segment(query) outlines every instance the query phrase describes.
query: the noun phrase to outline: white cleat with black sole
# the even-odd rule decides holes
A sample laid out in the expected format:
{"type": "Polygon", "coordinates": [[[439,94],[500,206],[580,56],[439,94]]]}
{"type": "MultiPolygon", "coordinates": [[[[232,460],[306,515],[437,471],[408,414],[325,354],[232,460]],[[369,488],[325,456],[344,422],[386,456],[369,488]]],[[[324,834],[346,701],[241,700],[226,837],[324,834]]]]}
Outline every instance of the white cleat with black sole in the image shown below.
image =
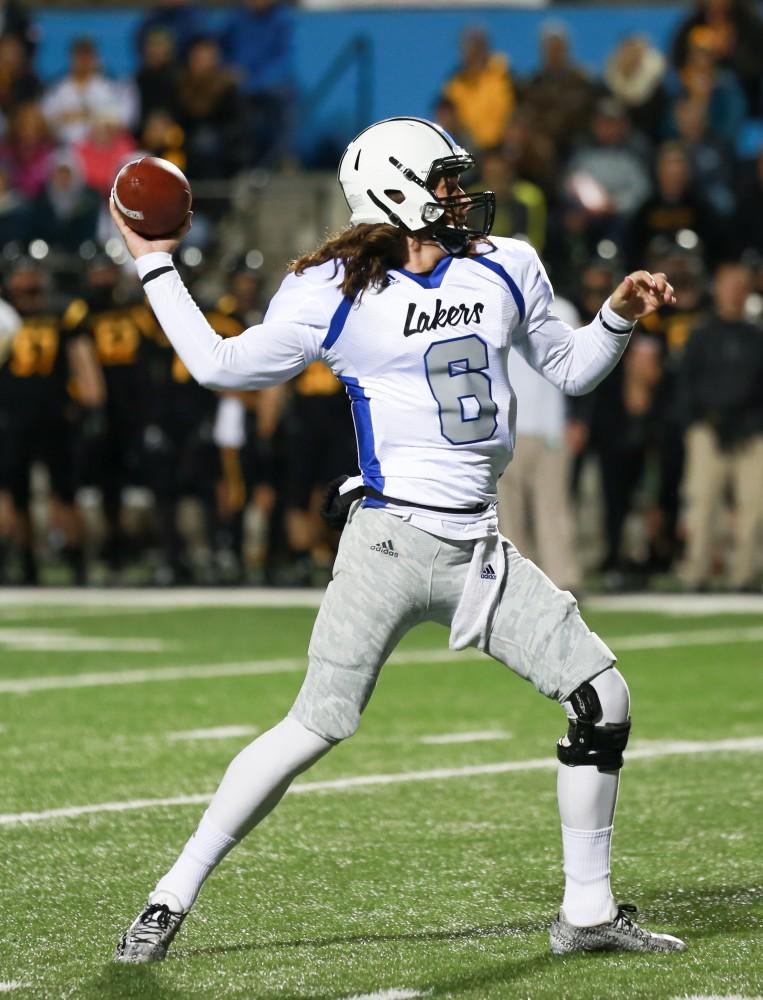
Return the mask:
{"type": "Polygon", "coordinates": [[[164,960],[168,949],[186,915],[176,897],[168,893],[161,892],[155,894],[120,939],[115,952],[115,961],[144,963],[164,960]]]}
{"type": "Polygon", "coordinates": [[[594,926],[582,927],[570,924],[561,910],[550,927],[550,945],[552,953],[559,955],[581,952],[608,951],[653,952],[678,952],[686,950],[685,942],[671,935],[652,932],[640,927],[633,918],[637,912],[637,907],[629,904],[619,904],[617,915],[612,921],[594,926]]]}

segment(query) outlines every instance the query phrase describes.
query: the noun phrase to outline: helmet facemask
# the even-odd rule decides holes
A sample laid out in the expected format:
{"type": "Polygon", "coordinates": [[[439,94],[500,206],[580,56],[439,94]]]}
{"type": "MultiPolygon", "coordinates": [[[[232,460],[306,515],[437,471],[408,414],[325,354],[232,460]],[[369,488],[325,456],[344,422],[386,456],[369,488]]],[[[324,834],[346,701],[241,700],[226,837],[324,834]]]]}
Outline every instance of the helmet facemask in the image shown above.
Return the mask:
{"type": "Polygon", "coordinates": [[[420,229],[405,228],[417,238],[431,239],[450,255],[464,254],[471,239],[487,237],[492,229],[495,213],[495,196],[493,192],[487,191],[476,194],[463,193],[438,197],[435,192],[442,179],[453,178],[457,180],[464,173],[473,168],[475,162],[471,154],[448,156],[435,160],[432,164],[424,182],[391,156],[390,161],[410,180],[426,189],[432,197],[432,201],[425,202],[421,207],[421,216],[424,226],[420,229]]]}
{"type": "Polygon", "coordinates": [[[422,214],[426,222],[430,217],[436,217],[436,221],[430,224],[425,231],[418,231],[414,234],[417,238],[423,235],[428,236],[450,255],[457,255],[465,252],[471,239],[487,237],[492,229],[495,212],[495,196],[493,192],[487,191],[477,194],[467,194],[437,198],[436,200],[423,206],[422,214]]]}

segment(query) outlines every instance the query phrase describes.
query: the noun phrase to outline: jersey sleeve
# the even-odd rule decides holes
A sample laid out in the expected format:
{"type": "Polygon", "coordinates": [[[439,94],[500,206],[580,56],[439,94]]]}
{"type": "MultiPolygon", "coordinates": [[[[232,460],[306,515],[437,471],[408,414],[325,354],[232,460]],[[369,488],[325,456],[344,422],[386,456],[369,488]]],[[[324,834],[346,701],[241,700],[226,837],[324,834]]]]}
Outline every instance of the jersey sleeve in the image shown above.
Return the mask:
{"type": "Polygon", "coordinates": [[[197,382],[211,389],[259,389],[286,381],[297,375],[310,363],[319,357],[326,329],[304,322],[304,311],[295,295],[291,296],[291,308],[285,301],[274,316],[268,315],[263,323],[246,329],[240,335],[224,338],[216,334],[189,293],[173,265],[171,254],[156,252],[140,257],[135,264],[149,301],[158,320],[177,353],[197,382]]]}
{"type": "Polygon", "coordinates": [[[524,321],[514,333],[512,345],[537,372],[568,395],[582,395],[593,390],[615,367],[627,345],[633,325],[615,313],[606,301],[592,323],[576,329],[555,315],[553,290],[542,263],[533,250],[527,268],[523,290],[526,311],[524,321]]]}
{"type": "Polygon", "coordinates": [[[339,271],[335,269],[333,261],[329,263],[306,269],[302,274],[291,273],[286,276],[271,301],[264,317],[265,322],[291,320],[316,330],[321,342],[325,338],[333,315],[342,299],[339,271]]]}

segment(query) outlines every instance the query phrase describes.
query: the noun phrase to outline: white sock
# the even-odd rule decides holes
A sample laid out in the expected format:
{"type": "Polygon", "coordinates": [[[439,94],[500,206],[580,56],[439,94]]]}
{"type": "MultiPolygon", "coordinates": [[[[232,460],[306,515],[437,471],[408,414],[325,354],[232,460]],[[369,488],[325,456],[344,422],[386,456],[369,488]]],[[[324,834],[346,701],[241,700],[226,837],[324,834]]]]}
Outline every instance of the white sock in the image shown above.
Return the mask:
{"type": "MultiPolygon", "coordinates": [[[[328,751],[332,744],[308,730],[294,719],[287,717],[242,750],[229,766],[197,829],[170,870],[161,878],[150,898],[155,903],[159,894],[170,894],[176,898],[184,911],[189,910],[195,901],[204,882],[213,869],[240,840],[271,811],[286,791],[294,777],[328,751]]],[[[171,901],[163,899],[170,907],[174,908],[171,901]]]]}
{"type": "MultiPolygon", "coordinates": [[[[589,926],[610,921],[616,916],[617,908],[610,886],[610,850],[614,817],[621,770],[600,772],[595,765],[568,766],[560,763],[557,780],[557,795],[561,822],[566,884],[562,907],[568,920],[578,926],[589,926]]],[[[627,685],[616,668],[609,668],[590,682],[599,696],[602,712],[596,724],[623,723],[629,716],[629,697],[627,685]]],[[[564,706],[570,719],[576,718],[572,707],[568,701],[564,706]]]]}
{"type": "Polygon", "coordinates": [[[562,830],[565,880],[565,891],[562,907],[568,920],[577,926],[591,926],[614,919],[617,910],[610,886],[610,848],[620,772],[599,772],[595,766],[569,767],[560,763],[558,774],[557,791],[562,830]]]}
{"type": "Polygon", "coordinates": [[[238,754],[230,764],[208,808],[208,814],[218,828],[237,840],[241,839],[272,810],[285,793],[294,778],[308,768],[331,748],[332,744],[303,726],[294,718],[287,716],[273,728],[262,734],[238,754]]]}
{"type": "Polygon", "coordinates": [[[205,813],[197,829],[188,841],[173,866],[160,880],[150,898],[150,902],[156,902],[158,894],[169,893],[176,897],[184,911],[188,911],[194,903],[205,880],[212,870],[238,841],[220,831],[205,813]]]}
{"type": "Polygon", "coordinates": [[[578,926],[592,926],[610,921],[616,916],[617,906],[610,890],[610,850],[613,826],[597,830],[582,830],[570,828],[562,825],[562,834],[566,882],[562,908],[568,921],[578,926]]]}

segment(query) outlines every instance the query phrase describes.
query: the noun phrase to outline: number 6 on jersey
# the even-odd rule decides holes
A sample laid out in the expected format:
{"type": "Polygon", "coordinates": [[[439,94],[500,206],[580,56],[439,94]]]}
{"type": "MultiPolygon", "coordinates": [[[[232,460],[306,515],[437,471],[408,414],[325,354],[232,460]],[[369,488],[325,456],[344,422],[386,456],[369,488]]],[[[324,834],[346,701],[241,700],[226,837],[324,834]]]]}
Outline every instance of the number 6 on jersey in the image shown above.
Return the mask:
{"type": "Polygon", "coordinates": [[[432,344],[424,355],[427,378],[432,394],[438,405],[442,436],[452,444],[472,443],[490,439],[497,429],[496,415],[497,406],[491,395],[491,380],[486,371],[488,364],[487,347],[482,339],[474,334],[432,344]]]}

